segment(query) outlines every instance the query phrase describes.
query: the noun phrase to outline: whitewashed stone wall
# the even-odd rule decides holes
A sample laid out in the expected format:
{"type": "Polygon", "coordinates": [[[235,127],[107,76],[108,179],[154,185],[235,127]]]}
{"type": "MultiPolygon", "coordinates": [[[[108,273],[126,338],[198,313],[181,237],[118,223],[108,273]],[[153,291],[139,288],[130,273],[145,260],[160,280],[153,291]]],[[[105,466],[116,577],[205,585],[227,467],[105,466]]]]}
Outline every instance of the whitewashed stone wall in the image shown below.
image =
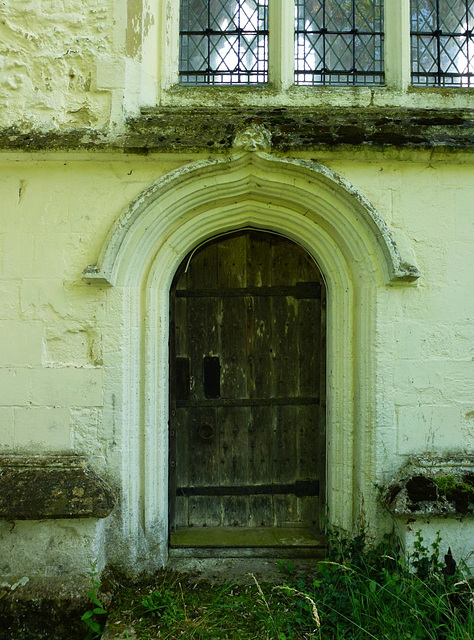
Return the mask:
{"type": "MultiPolygon", "coordinates": [[[[120,486],[122,469],[120,412],[114,417],[114,381],[122,373],[110,369],[118,345],[108,329],[116,324],[122,308],[110,308],[111,288],[86,285],[80,277],[84,266],[95,263],[104,240],[122,210],[153,181],[185,160],[63,155],[39,158],[34,156],[2,156],[0,186],[3,203],[0,240],[2,248],[0,287],[3,293],[0,314],[1,445],[4,452],[83,453],[89,455],[96,469],[120,486]]],[[[474,302],[468,292],[474,287],[474,203],[471,165],[440,161],[387,160],[381,155],[369,163],[358,163],[340,152],[324,158],[324,162],[352,182],[374,204],[392,228],[401,230],[414,251],[422,276],[417,284],[403,287],[379,287],[376,322],[377,403],[374,450],[377,476],[368,482],[387,483],[409,456],[417,453],[446,454],[472,452],[474,444],[474,352],[473,330],[474,302]]],[[[96,544],[77,548],[77,535],[83,540],[83,523],[44,524],[21,523],[12,533],[5,522],[2,538],[3,567],[21,573],[25,546],[47,543],[63,551],[69,559],[76,558],[78,568],[83,571],[96,553],[96,544]],[[10,544],[17,536],[18,546],[10,544]],[[70,540],[64,530],[72,531],[70,540]]],[[[469,553],[473,538],[466,537],[464,551],[469,553]]]]}
{"type": "MultiPolygon", "coordinates": [[[[123,316],[127,296],[106,286],[89,286],[80,277],[85,266],[97,263],[102,246],[122,212],[157,179],[176,168],[210,156],[207,151],[127,156],[111,147],[100,152],[46,150],[29,153],[27,144],[22,152],[2,151],[0,160],[0,445],[2,453],[77,453],[87,455],[93,468],[120,489],[126,476],[141,473],[131,462],[122,431],[124,416],[119,401],[123,371],[116,367],[125,338],[123,316]]],[[[357,424],[356,444],[361,434],[369,434],[374,473],[355,469],[374,531],[390,529],[393,520],[378,507],[375,486],[388,484],[409,457],[415,454],[474,454],[474,155],[460,151],[372,150],[363,149],[295,152],[291,156],[317,160],[345,178],[376,207],[406,255],[412,256],[422,275],[418,282],[404,286],[377,284],[373,350],[368,356],[375,370],[374,408],[369,423],[357,424]]],[[[0,5],[0,125],[8,140],[36,130],[63,132],[79,129],[92,139],[98,131],[124,131],[126,115],[137,115],[140,106],[173,105],[218,104],[211,92],[174,94],[165,90],[172,73],[176,11],[170,4],[120,0],[63,2],[59,0],[8,0],[0,5]]],[[[145,566],[149,549],[118,513],[105,520],[0,523],[0,574],[53,574],[85,572],[96,558],[101,566],[113,555],[118,556],[134,537],[135,554],[145,566]]],[[[388,89],[308,92],[241,93],[242,104],[312,106],[319,104],[440,108],[469,108],[472,92],[404,92],[403,80],[388,89]]],[[[458,528],[454,520],[444,527],[448,545],[452,533],[459,555],[474,553],[474,526],[467,518],[458,528]]],[[[236,101],[232,94],[219,92],[219,102],[229,105],[236,101]]],[[[409,546],[411,533],[402,522],[400,529],[409,546]]],[[[142,496],[121,496],[138,506],[142,496]]]]}

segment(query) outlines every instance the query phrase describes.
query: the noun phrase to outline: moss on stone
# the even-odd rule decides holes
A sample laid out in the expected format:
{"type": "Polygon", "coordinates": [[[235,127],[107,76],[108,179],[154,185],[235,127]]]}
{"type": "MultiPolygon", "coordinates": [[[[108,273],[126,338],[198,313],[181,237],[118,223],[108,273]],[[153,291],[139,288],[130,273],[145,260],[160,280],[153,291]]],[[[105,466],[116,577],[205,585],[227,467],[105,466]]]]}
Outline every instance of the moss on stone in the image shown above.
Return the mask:
{"type": "Polygon", "coordinates": [[[468,474],[468,475],[459,480],[453,475],[448,475],[440,476],[434,479],[440,493],[444,497],[449,501],[454,502],[457,511],[464,514],[471,510],[470,505],[474,503],[474,486],[472,474],[468,474]]]}

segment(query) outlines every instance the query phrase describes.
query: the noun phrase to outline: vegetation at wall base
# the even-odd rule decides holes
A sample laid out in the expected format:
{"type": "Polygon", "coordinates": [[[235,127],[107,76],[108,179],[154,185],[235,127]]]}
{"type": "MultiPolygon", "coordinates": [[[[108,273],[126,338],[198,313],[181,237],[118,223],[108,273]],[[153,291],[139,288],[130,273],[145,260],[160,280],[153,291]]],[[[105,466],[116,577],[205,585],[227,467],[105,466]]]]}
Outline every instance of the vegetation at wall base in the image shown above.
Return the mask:
{"type": "Polygon", "coordinates": [[[439,562],[440,538],[427,548],[419,532],[409,566],[399,555],[392,545],[385,543],[371,548],[363,535],[346,540],[336,535],[332,537],[329,558],[316,564],[314,575],[303,577],[297,575],[290,563],[280,563],[284,573],[280,584],[261,583],[252,576],[249,585],[218,585],[201,582],[189,582],[187,575],[163,573],[154,585],[122,589],[115,605],[121,616],[109,620],[111,629],[122,634],[112,636],[126,638],[127,629],[133,629],[139,640],[163,639],[230,640],[367,640],[469,640],[474,637],[474,601],[473,582],[465,567],[460,569],[447,552],[445,565],[439,562]]]}
{"type": "Polygon", "coordinates": [[[91,589],[86,593],[91,604],[91,608],[84,613],[81,618],[87,628],[87,632],[84,640],[95,640],[101,637],[104,627],[105,617],[107,613],[98,595],[102,585],[97,578],[96,566],[94,564],[89,572],[91,583],[91,589]]]}

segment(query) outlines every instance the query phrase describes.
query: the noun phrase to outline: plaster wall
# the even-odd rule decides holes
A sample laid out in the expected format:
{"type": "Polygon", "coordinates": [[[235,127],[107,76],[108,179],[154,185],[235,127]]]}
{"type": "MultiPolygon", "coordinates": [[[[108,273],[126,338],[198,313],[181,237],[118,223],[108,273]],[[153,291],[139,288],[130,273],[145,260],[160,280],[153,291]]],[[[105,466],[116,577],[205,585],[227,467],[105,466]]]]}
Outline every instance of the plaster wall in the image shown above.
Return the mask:
{"type": "Polygon", "coordinates": [[[114,57],[114,37],[113,33],[114,5],[113,0],[97,3],[92,0],[67,2],[67,9],[61,0],[26,0],[20,3],[12,1],[2,3],[0,59],[0,124],[4,126],[23,125],[51,128],[62,128],[66,126],[100,126],[109,121],[114,90],[118,90],[123,82],[119,80],[120,56],[114,57]]]}
{"type": "MultiPolygon", "coordinates": [[[[0,160],[0,294],[0,412],[1,446],[3,453],[85,453],[93,467],[120,489],[126,476],[139,474],[140,463],[130,459],[123,431],[124,418],[120,395],[124,373],[118,366],[120,352],[129,339],[122,321],[127,301],[126,289],[88,286],[80,277],[84,266],[96,263],[104,241],[123,210],[160,176],[193,160],[198,156],[136,156],[72,154],[4,154],[0,160]]],[[[376,283],[373,353],[368,354],[377,374],[372,415],[356,424],[355,442],[370,442],[375,478],[364,469],[354,469],[355,485],[367,501],[375,501],[374,484],[386,484],[411,454],[426,453],[447,454],[472,453],[474,446],[474,299],[467,293],[474,289],[474,166],[467,160],[457,163],[448,158],[428,159],[420,154],[372,154],[370,163],[357,160],[357,155],[342,152],[326,153],[323,162],[350,181],[374,205],[401,242],[413,253],[422,276],[416,283],[401,287],[376,283]]],[[[131,536],[141,555],[149,554],[138,529],[132,529],[120,509],[103,524],[95,521],[41,522],[3,523],[0,532],[0,568],[6,573],[86,572],[95,556],[104,561],[103,550],[114,546],[119,555],[131,536]],[[51,548],[51,560],[41,560],[40,548],[51,548]]],[[[462,535],[456,534],[456,548],[466,557],[473,549],[472,524],[466,519],[462,535]]],[[[140,512],[146,507],[138,479],[136,495],[122,495],[122,505],[140,512]]],[[[375,512],[374,529],[383,530],[391,523],[381,510],[375,512]]]]}
{"type": "Polygon", "coordinates": [[[103,133],[122,130],[126,116],[138,115],[141,108],[161,105],[197,107],[221,105],[245,107],[283,106],[302,107],[325,106],[437,108],[455,109],[470,108],[473,90],[419,89],[410,88],[409,0],[385,0],[385,42],[386,86],[370,87],[297,87],[293,86],[293,16],[292,0],[275,0],[270,7],[270,84],[266,87],[223,87],[201,88],[177,87],[179,4],[176,0],[108,0],[98,3],[93,0],[22,0],[5,0],[0,7],[0,129],[17,133],[28,131],[98,130],[103,133]]]}

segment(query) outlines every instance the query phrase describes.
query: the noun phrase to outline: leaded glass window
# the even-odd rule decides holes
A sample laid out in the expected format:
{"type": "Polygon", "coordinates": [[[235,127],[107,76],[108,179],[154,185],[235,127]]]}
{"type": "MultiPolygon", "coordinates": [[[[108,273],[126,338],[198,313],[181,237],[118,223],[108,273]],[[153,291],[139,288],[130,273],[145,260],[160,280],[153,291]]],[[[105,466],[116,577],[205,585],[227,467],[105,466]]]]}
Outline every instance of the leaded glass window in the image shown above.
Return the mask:
{"type": "Polygon", "coordinates": [[[296,0],[295,7],[295,52],[296,56],[295,73],[295,84],[302,85],[379,85],[384,83],[383,60],[383,0],[296,0]]]}
{"type": "Polygon", "coordinates": [[[180,52],[179,71],[180,83],[185,85],[244,84],[266,83],[268,79],[268,0],[182,0],[180,12],[180,52]]]}
{"type": "Polygon", "coordinates": [[[412,64],[412,81],[413,85],[467,87],[474,85],[474,0],[411,0],[411,42],[412,64]]]}

